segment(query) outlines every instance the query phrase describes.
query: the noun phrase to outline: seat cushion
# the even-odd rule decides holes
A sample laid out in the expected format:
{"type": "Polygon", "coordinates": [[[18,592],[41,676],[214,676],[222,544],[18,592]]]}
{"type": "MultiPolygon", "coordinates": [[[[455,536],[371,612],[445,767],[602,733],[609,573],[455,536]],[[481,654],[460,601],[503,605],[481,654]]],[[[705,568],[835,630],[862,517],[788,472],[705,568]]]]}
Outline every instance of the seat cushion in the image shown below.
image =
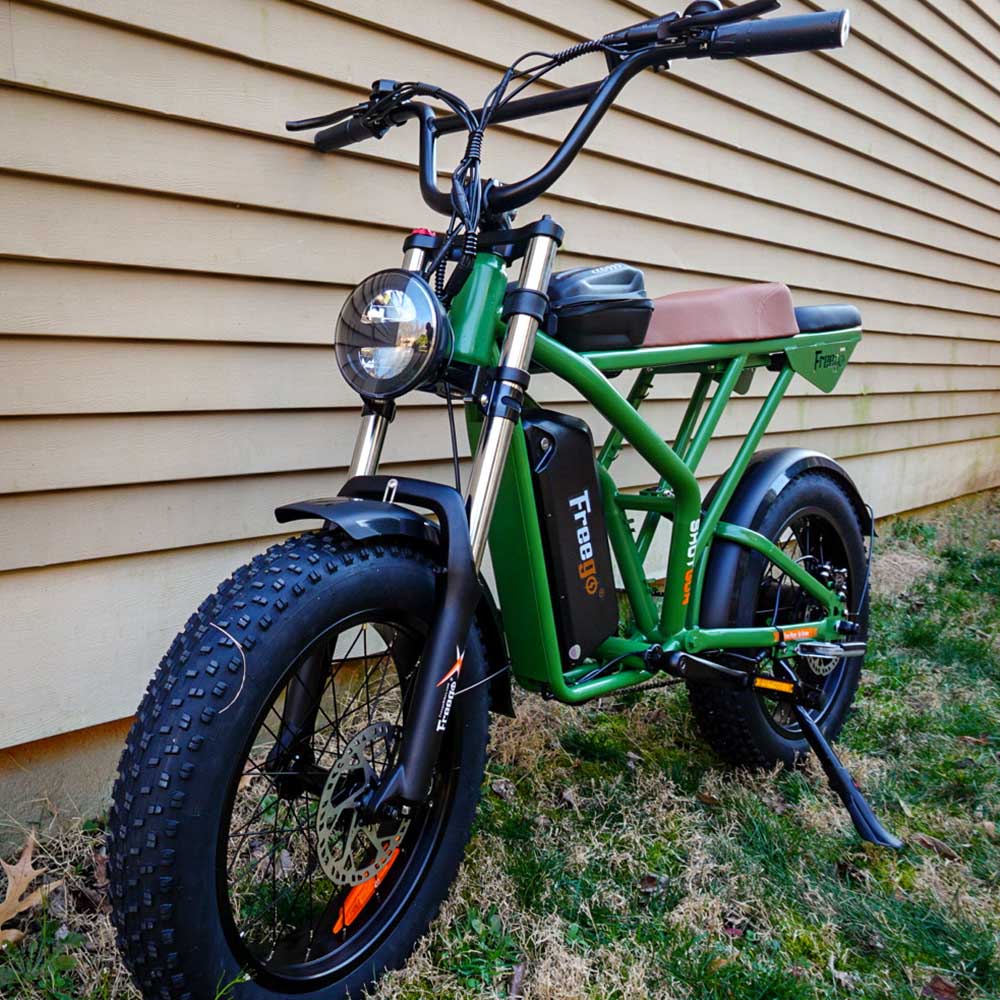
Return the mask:
{"type": "Polygon", "coordinates": [[[831,305],[827,306],[818,306],[796,307],[795,316],[800,333],[824,332],[861,327],[862,319],[859,310],[853,306],[847,305],[831,305]]]}
{"type": "Polygon", "coordinates": [[[789,288],[779,283],[761,283],[671,294],[654,300],[654,308],[643,346],[650,347],[763,340],[791,336],[799,332],[789,288]]]}

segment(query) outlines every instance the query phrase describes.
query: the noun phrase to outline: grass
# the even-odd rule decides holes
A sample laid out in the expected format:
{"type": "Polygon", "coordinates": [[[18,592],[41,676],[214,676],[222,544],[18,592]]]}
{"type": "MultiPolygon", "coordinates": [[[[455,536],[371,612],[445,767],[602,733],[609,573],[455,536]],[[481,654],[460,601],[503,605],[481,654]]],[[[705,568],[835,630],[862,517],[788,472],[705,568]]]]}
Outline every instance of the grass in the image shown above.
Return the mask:
{"type": "MultiPolygon", "coordinates": [[[[517,719],[497,722],[477,828],[466,865],[444,912],[405,969],[386,978],[378,994],[384,998],[524,996],[544,1000],[647,997],[710,1000],[829,1000],[846,997],[899,1000],[925,996],[977,1000],[1000,997],[1000,597],[1000,495],[961,505],[933,520],[900,520],[884,528],[878,551],[873,641],[857,704],[840,744],[843,755],[888,824],[908,841],[897,855],[862,845],[814,766],[795,773],[743,774],[721,767],[692,728],[683,689],[627,696],[575,710],[524,698],[517,719]]],[[[25,942],[0,954],[0,996],[108,1000],[135,996],[115,958],[101,891],[100,831],[91,824],[44,840],[39,851],[54,877],[66,877],[66,889],[31,917],[25,942]]]]}

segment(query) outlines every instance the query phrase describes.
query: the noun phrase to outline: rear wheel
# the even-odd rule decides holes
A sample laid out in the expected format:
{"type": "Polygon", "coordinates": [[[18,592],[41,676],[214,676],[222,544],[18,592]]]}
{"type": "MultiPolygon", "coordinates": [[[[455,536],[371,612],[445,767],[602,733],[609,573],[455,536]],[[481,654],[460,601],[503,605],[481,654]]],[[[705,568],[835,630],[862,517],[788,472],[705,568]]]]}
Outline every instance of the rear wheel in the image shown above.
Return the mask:
{"type": "MultiPolygon", "coordinates": [[[[847,608],[855,611],[863,591],[867,560],[863,534],[852,500],[840,484],[822,473],[807,473],[792,481],[755,520],[757,530],[815,575],[829,578],[834,588],[845,593],[847,608]]],[[[732,691],[689,683],[689,700],[700,729],[713,748],[730,762],[753,767],[771,767],[778,763],[795,764],[809,749],[789,704],[777,702],[753,691],[732,691]]],[[[782,625],[824,619],[826,611],[794,581],[759,554],[746,550],[741,554],[730,609],[729,627],[782,625]]],[[[837,738],[857,690],[863,659],[857,658],[835,660],[796,656],[793,665],[801,680],[822,690],[822,706],[810,712],[829,741],[837,738]]],[[[867,635],[868,609],[866,596],[857,621],[863,626],[858,639],[867,635]]]]}
{"type": "Polygon", "coordinates": [[[325,1000],[358,995],[386,969],[401,964],[436,913],[457,871],[475,813],[484,766],[488,719],[486,685],[473,686],[487,674],[482,644],[474,628],[465,654],[461,685],[426,805],[389,823],[369,824],[356,808],[362,795],[394,763],[434,605],[436,567],[427,554],[404,545],[357,545],[320,533],[290,539],[241,569],[204,603],[171,647],[141,706],[122,761],[112,809],[109,860],[114,916],[121,947],[145,998],[213,998],[231,982],[246,979],[235,995],[256,1000],[301,996],[325,1000]]]}

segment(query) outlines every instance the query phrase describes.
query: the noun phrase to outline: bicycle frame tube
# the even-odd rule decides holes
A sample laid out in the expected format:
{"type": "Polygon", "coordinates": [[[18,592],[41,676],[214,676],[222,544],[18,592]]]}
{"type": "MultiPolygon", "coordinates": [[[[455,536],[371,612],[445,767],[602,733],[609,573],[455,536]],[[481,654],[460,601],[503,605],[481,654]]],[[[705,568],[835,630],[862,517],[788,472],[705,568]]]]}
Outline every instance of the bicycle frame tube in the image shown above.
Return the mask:
{"type": "MultiPolygon", "coordinates": [[[[525,439],[519,423],[510,427],[504,466],[499,471],[489,542],[514,672],[520,683],[569,703],[583,702],[653,678],[642,657],[654,642],[669,652],[794,647],[796,630],[806,630],[810,637],[834,641],[844,610],[835,594],[773,543],[752,530],[723,522],[721,518],[797,370],[813,381],[806,360],[812,351],[836,349],[849,355],[861,332],[852,330],[751,343],[732,343],[579,354],[539,331],[534,336],[533,361],[577,390],[612,426],[597,459],[610,543],[632,614],[631,629],[604,642],[594,657],[599,663],[621,659],[615,673],[586,680],[594,664],[565,669],[557,639],[550,586],[525,439]],[[798,583],[828,612],[826,619],[774,628],[701,629],[699,617],[704,575],[712,543],[717,537],[760,553],[798,583]],[[745,391],[749,375],[762,366],[777,374],[729,470],[723,477],[706,508],[695,472],[734,390],[745,391]],[[672,447],[638,414],[656,373],[694,371],[699,376],[672,447]],[[609,470],[624,446],[632,447],[649,465],[660,481],[656,488],[636,494],[619,492],[609,470]],[[643,565],[660,518],[671,521],[662,607],[658,611],[643,565]],[[625,398],[603,373],[637,369],[639,375],[625,398]],[[636,538],[627,513],[644,512],[645,520],[636,538]]],[[[476,265],[482,289],[493,289],[484,306],[475,296],[457,300],[451,314],[454,328],[463,330],[463,353],[483,359],[500,334],[498,262],[483,255],[476,265]]],[[[477,455],[483,453],[484,418],[477,405],[466,406],[469,435],[477,455]]]]}

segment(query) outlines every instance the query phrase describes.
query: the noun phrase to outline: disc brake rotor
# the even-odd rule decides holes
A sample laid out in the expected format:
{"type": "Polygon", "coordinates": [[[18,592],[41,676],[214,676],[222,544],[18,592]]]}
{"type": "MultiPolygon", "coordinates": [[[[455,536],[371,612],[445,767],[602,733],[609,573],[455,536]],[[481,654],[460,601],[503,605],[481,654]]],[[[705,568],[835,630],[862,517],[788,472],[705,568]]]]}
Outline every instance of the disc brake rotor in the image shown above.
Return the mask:
{"type": "Polygon", "coordinates": [[[802,656],[801,659],[805,661],[811,673],[817,677],[826,677],[831,673],[840,661],[840,657],[826,656],[802,656]]]}
{"type": "Polygon", "coordinates": [[[362,798],[381,776],[381,772],[393,758],[399,735],[397,727],[387,722],[376,722],[357,734],[331,768],[325,784],[317,815],[318,853],[324,872],[337,885],[358,885],[374,877],[385,867],[402,841],[410,822],[407,817],[397,821],[363,824],[360,820],[359,808],[362,798]]]}

